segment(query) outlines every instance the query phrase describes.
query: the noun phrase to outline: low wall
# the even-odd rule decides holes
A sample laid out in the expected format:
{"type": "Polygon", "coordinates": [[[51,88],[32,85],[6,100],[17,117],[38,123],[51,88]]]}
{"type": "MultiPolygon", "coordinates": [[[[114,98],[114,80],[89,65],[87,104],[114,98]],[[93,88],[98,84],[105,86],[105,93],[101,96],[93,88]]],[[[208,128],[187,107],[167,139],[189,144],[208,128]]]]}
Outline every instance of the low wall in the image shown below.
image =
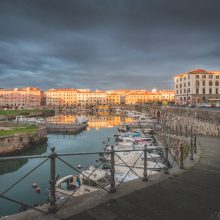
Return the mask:
{"type": "Polygon", "coordinates": [[[218,110],[206,109],[190,108],[186,108],[164,107],[154,107],[149,110],[149,111],[152,117],[156,118],[160,120],[161,124],[165,124],[169,126],[172,130],[185,130],[185,128],[190,129],[192,128],[196,133],[204,135],[215,136],[220,136],[220,111],[218,110]]]}
{"type": "Polygon", "coordinates": [[[157,134],[157,138],[163,143],[163,145],[168,147],[172,155],[175,159],[177,162],[179,159],[179,151],[178,147],[182,144],[183,144],[183,158],[184,160],[188,157],[190,149],[190,138],[187,138],[183,136],[179,136],[168,134],[158,132],[157,134]]]}
{"type": "Polygon", "coordinates": [[[24,150],[32,147],[37,144],[45,142],[47,139],[47,129],[44,127],[36,130],[36,132],[32,133],[23,133],[11,136],[4,137],[0,137],[0,156],[5,156],[15,154],[20,152],[24,150]]]}

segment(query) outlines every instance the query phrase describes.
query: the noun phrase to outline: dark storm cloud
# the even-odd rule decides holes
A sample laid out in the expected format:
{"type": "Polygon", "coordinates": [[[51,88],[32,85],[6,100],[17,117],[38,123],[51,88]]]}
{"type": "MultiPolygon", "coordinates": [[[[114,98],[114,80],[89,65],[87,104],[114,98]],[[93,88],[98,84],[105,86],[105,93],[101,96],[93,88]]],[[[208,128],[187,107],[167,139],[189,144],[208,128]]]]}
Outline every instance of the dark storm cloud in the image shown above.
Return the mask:
{"type": "Polygon", "coordinates": [[[44,89],[55,87],[69,87],[99,89],[132,88],[149,88],[157,87],[162,89],[173,87],[173,76],[178,73],[190,70],[194,68],[219,69],[220,51],[220,15],[219,10],[220,0],[186,0],[182,1],[172,0],[82,0],[46,0],[28,0],[24,1],[18,0],[1,0],[0,5],[0,49],[1,53],[0,60],[0,87],[38,86],[44,89]]]}

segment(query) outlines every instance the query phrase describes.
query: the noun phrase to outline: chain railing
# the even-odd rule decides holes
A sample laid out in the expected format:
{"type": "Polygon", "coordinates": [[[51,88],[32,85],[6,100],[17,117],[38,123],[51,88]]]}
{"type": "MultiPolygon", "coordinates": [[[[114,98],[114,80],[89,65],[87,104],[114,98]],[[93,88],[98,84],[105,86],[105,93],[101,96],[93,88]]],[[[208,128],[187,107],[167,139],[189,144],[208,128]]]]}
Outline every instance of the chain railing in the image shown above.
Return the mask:
{"type": "MultiPolygon", "coordinates": [[[[93,186],[95,186],[95,190],[102,190],[108,193],[116,193],[122,183],[129,181],[128,175],[132,179],[139,179],[142,181],[148,181],[152,174],[156,172],[162,171],[166,174],[169,174],[169,170],[173,165],[174,163],[182,169],[184,166],[184,145],[182,142],[177,148],[177,154],[174,156],[172,152],[167,139],[166,140],[165,147],[157,147],[152,152],[152,147],[146,145],[141,149],[130,149],[118,150],[111,146],[111,150],[107,151],[93,152],[57,153],[56,154],[55,147],[52,147],[50,155],[45,155],[4,157],[0,157],[0,161],[27,159],[43,159],[43,161],[39,163],[33,168],[3,191],[0,193],[0,197],[26,207],[46,214],[51,213],[56,213],[63,208],[68,201],[78,192],[74,189],[67,193],[63,190],[58,190],[57,182],[58,180],[56,171],[57,165],[57,161],[59,161],[66,166],[70,168],[82,179],[83,179],[93,186]],[[49,201],[46,210],[17,200],[6,195],[11,189],[16,187],[18,183],[19,183],[36,170],[49,159],[50,161],[50,170],[49,191],[48,195],[49,201]],[[100,155],[102,156],[98,162],[99,164],[91,170],[91,171],[88,175],[82,170],[64,159],[65,157],[74,156],[82,156],[85,155],[100,155]],[[106,172],[107,185],[97,181],[92,177],[96,176],[101,169],[106,172]],[[133,154],[133,158],[127,161],[123,154],[133,154]],[[62,194],[66,196],[64,201],[59,200],[58,194],[62,194]],[[157,152],[160,157],[155,157],[155,152],[157,152]]],[[[190,145],[190,159],[193,160],[193,154],[197,152],[196,134],[192,132],[191,128],[190,145]]],[[[159,129],[171,133],[173,132],[166,127],[161,128],[159,129]]],[[[78,188],[82,187],[83,183],[79,182],[78,188]]]]}

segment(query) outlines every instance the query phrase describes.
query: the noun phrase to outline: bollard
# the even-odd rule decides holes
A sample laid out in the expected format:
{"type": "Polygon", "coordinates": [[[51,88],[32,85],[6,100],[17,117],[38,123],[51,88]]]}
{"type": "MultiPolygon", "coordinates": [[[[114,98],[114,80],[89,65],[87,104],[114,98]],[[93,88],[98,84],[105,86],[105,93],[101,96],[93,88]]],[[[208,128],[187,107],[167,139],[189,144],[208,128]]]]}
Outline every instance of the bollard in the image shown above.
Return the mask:
{"type": "Polygon", "coordinates": [[[115,163],[114,158],[115,150],[114,152],[114,147],[112,144],[111,149],[111,182],[110,193],[114,193],[116,192],[115,183],[115,169],[114,167],[115,163]]]}
{"type": "Polygon", "coordinates": [[[191,126],[190,137],[190,160],[193,160],[193,135],[192,128],[191,126]]]}
{"type": "Polygon", "coordinates": [[[165,166],[166,164],[164,172],[165,174],[169,174],[169,165],[168,152],[168,145],[166,145],[165,152],[165,166]]]}
{"type": "Polygon", "coordinates": [[[197,153],[197,140],[196,133],[194,133],[194,153],[197,153]]]}
{"type": "Polygon", "coordinates": [[[185,136],[187,139],[188,134],[187,133],[187,124],[185,127],[185,136]]]}
{"type": "Polygon", "coordinates": [[[179,165],[180,169],[183,169],[184,168],[183,163],[183,144],[181,143],[179,147],[179,165]]]}
{"type": "Polygon", "coordinates": [[[143,181],[148,181],[147,166],[147,145],[145,145],[144,148],[144,168],[143,177],[143,181]]]}
{"type": "Polygon", "coordinates": [[[56,181],[56,160],[55,162],[56,158],[55,147],[53,147],[55,146],[51,147],[51,152],[50,157],[51,161],[50,168],[50,184],[49,199],[49,203],[48,212],[51,213],[56,213],[57,210],[56,201],[55,187],[56,181]]]}

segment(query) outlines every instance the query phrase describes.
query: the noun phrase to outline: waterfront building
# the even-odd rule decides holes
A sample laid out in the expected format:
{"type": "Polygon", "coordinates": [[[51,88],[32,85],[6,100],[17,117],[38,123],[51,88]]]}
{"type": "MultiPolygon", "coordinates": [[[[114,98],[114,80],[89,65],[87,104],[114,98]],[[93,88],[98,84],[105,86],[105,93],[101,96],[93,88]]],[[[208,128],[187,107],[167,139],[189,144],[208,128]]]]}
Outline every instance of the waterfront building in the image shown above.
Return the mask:
{"type": "Polygon", "coordinates": [[[40,108],[42,104],[43,100],[43,93],[40,89],[33,87],[26,87],[24,88],[20,88],[4,89],[0,89],[0,106],[6,108],[14,108],[18,109],[33,108],[40,108]]]}
{"type": "Polygon", "coordinates": [[[121,104],[122,100],[122,97],[124,97],[120,94],[112,92],[113,93],[107,93],[107,104],[110,105],[117,105],[121,104]]]}
{"type": "Polygon", "coordinates": [[[105,91],[78,91],[76,95],[78,105],[87,106],[106,105],[107,103],[107,95],[105,91]]]}
{"type": "Polygon", "coordinates": [[[77,104],[77,90],[75,89],[68,88],[65,88],[61,89],[49,89],[49,90],[45,92],[46,101],[46,105],[49,106],[73,106],[77,104]]]}
{"type": "Polygon", "coordinates": [[[174,93],[176,93],[172,90],[162,90],[158,91],[154,89],[151,92],[147,91],[133,91],[126,95],[125,98],[125,104],[131,105],[132,104],[139,104],[151,102],[163,102],[165,101],[170,102],[174,102],[174,93]]]}
{"type": "Polygon", "coordinates": [[[206,103],[219,102],[220,100],[220,71],[207,71],[203,69],[197,69],[189,72],[183,73],[178,75],[174,77],[175,83],[175,102],[176,104],[185,105],[196,105],[206,103]]]}

